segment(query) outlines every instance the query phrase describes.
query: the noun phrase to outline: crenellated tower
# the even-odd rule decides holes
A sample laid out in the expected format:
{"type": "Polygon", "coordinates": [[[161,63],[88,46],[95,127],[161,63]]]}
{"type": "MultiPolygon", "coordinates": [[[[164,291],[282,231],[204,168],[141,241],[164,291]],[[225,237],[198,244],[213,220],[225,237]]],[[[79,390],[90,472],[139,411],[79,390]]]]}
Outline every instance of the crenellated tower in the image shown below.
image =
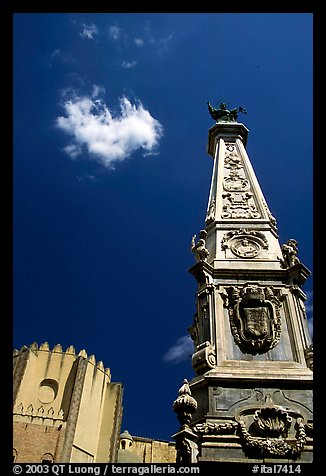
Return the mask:
{"type": "Polygon", "coordinates": [[[59,344],[51,350],[46,342],[38,346],[35,342],[28,347],[24,346],[19,350],[15,350],[13,356],[14,363],[13,376],[13,428],[14,462],[21,463],[59,463],[76,462],[80,463],[117,462],[118,444],[122,414],[122,384],[111,382],[111,371],[100,361],[96,362],[94,355],[88,356],[84,349],[77,354],[73,346],[68,347],[65,352],[59,344]]]}
{"type": "Polygon", "coordinates": [[[228,110],[223,102],[217,110],[208,103],[209,111],[216,123],[209,130],[207,151],[214,161],[205,224],[198,237],[193,237],[191,247],[196,262],[189,270],[197,280],[196,311],[192,325],[188,329],[196,347],[191,362],[196,375],[189,384],[189,390],[174,403],[181,422],[183,412],[193,414],[175,436],[179,461],[247,461],[268,460],[284,462],[298,460],[305,462],[312,461],[312,346],[305,309],[306,297],[301,287],[311,273],[298,259],[298,241],[291,239],[281,246],[278,237],[277,223],[267,204],[246,151],[248,131],[244,124],[237,122],[238,112],[246,112],[244,108],[228,110]],[[182,404],[192,398],[197,403],[184,410],[182,404]]]}

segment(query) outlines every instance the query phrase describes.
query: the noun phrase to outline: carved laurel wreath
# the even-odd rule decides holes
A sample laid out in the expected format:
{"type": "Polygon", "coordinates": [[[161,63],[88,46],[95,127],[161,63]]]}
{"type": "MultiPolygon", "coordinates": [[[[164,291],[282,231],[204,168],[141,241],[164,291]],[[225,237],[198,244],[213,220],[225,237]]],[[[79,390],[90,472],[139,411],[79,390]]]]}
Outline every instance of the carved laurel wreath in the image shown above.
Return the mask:
{"type": "Polygon", "coordinates": [[[248,448],[255,449],[263,456],[283,456],[295,458],[299,456],[303,450],[306,442],[306,433],[302,418],[298,418],[296,421],[297,427],[297,438],[295,443],[285,441],[281,435],[277,438],[273,437],[255,437],[251,436],[245,426],[243,420],[239,420],[239,426],[244,445],[248,448]]]}

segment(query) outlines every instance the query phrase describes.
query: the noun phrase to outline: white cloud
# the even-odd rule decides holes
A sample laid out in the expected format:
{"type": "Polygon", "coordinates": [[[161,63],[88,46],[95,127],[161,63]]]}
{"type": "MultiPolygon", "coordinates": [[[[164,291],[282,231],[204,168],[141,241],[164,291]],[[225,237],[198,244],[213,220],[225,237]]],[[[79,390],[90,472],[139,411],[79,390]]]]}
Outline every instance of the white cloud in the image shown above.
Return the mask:
{"type": "Polygon", "coordinates": [[[114,25],[113,25],[109,27],[109,35],[112,39],[117,40],[120,38],[122,30],[118,26],[114,25]]]}
{"type": "Polygon", "coordinates": [[[178,363],[186,360],[190,358],[194,351],[194,345],[192,340],[190,336],[186,335],[178,339],[175,345],[171,347],[163,357],[166,362],[174,363],[178,363]]]}
{"type": "Polygon", "coordinates": [[[116,162],[123,161],[132,155],[135,151],[142,149],[146,155],[155,154],[157,149],[158,143],[163,134],[163,128],[159,121],[153,118],[140,102],[133,104],[125,97],[120,98],[120,113],[114,117],[106,104],[100,99],[94,99],[94,91],[99,92],[99,86],[94,86],[92,97],[80,97],[74,96],[70,99],[66,99],[63,105],[66,115],[56,118],[56,125],[63,131],[73,137],[71,143],[66,146],[64,150],[71,158],[75,159],[84,152],[107,168],[113,169],[116,162]]]}
{"type": "MultiPolygon", "coordinates": [[[[56,49],[51,53],[50,58],[56,61],[61,61],[64,63],[74,63],[74,58],[69,54],[65,53],[59,49],[56,49]]],[[[51,65],[52,67],[52,64],[51,65]]]]}
{"type": "Polygon", "coordinates": [[[58,49],[57,49],[53,51],[51,55],[52,59],[53,58],[60,56],[61,56],[61,51],[58,49]]]}
{"type": "Polygon", "coordinates": [[[134,41],[137,46],[141,46],[140,47],[144,45],[144,40],[140,38],[134,38],[134,41]]]}
{"type": "Polygon", "coordinates": [[[136,65],[137,63],[137,61],[132,61],[130,62],[126,61],[122,61],[122,67],[126,69],[130,69],[136,65]]]}
{"type": "Polygon", "coordinates": [[[82,25],[83,29],[80,35],[83,38],[90,39],[94,39],[94,35],[97,34],[98,34],[98,29],[96,25],[94,24],[89,25],[83,24],[82,25]]]}
{"type": "Polygon", "coordinates": [[[97,179],[94,175],[90,174],[86,174],[82,176],[78,175],[77,174],[77,179],[79,182],[83,182],[87,181],[92,182],[96,182],[97,180],[97,179]]]}
{"type": "Polygon", "coordinates": [[[72,144],[67,146],[63,149],[72,159],[76,159],[82,152],[82,151],[81,147],[75,144],[72,144]]]}
{"type": "Polygon", "coordinates": [[[102,86],[94,84],[91,96],[92,98],[96,98],[101,94],[105,94],[105,88],[102,86]]]}

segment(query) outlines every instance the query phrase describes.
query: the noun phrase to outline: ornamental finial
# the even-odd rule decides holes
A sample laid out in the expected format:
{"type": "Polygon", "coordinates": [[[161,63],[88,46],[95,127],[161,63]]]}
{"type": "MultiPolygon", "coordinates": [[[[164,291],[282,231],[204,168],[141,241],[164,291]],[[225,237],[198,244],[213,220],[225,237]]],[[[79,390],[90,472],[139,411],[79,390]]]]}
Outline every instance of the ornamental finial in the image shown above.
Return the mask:
{"type": "Polygon", "coordinates": [[[192,397],[190,388],[188,380],[184,378],[183,384],[179,390],[179,394],[177,398],[173,403],[173,408],[176,414],[178,419],[182,426],[188,426],[192,419],[192,414],[196,411],[197,407],[197,401],[192,397]]]}

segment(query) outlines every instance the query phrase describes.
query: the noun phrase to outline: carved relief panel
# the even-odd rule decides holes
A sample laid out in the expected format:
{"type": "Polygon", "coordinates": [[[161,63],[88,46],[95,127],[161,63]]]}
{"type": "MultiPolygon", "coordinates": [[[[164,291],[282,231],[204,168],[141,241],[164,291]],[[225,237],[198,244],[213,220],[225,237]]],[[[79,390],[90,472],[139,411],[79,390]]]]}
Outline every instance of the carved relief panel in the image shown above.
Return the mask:
{"type": "Polygon", "coordinates": [[[236,257],[248,259],[259,257],[263,256],[263,251],[268,249],[268,242],[266,238],[263,233],[252,230],[242,229],[238,229],[229,232],[225,234],[222,240],[221,245],[222,250],[225,250],[226,253],[225,258],[234,258],[236,257]]]}
{"type": "Polygon", "coordinates": [[[224,193],[222,193],[223,202],[221,218],[241,219],[254,218],[261,218],[261,214],[258,209],[253,192],[252,193],[249,179],[246,175],[242,159],[237,150],[236,142],[225,142],[226,148],[224,159],[224,172],[223,187],[224,193]]]}
{"type": "Polygon", "coordinates": [[[275,457],[275,456],[294,459],[299,458],[307,441],[307,437],[310,433],[309,423],[305,421],[300,413],[286,409],[280,406],[267,403],[257,408],[251,407],[242,411],[237,418],[239,422],[239,434],[241,439],[241,443],[247,456],[256,457],[275,457]]]}
{"type": "Polygon", "coordinates": [[[213,342],[214,326],[214,309],[213,301],[214,285],[207,285],[197,293],[197,312],[194,317],[194,322],[188,329],[190,335],[194,342],[196,350],[192,357],[192,365],[195,371],[199,374],[211,369],[216,365],[216,356],[215,347],[213,342]]]}
{"type": "Polygon", "coordinates": [[[249,353],[253,355],[265,353],[276,346],[279,342],[281,334],[281,319],[280,310],[281,304],[272,287],[262,287],[254,283],[244,286],[242,289],[232,286],[228,289],[229,297],[229,311],[230,327],[235,342],[243,353],[249,353]]]}

